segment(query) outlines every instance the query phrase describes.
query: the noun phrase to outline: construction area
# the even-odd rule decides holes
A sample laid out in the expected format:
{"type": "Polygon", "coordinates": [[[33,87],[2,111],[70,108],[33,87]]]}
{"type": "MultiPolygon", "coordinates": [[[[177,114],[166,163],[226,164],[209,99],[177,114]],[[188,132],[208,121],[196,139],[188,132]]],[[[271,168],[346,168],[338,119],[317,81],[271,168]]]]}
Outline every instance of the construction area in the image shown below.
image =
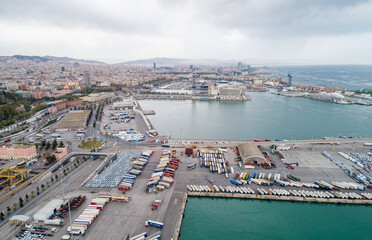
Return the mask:
{"type": "MultiPolygon", "coordinates": [[[[102,158],[89,160],[64,179],[63,192],[61,184],[57,184],[17,213],[34,218],[29,224],[47,226],[48,221],[35,222],[35,215],[45,206],[52,203],[56,206],[62,204],[64,210],[68,201],[84,196],[84,201],[78,200],[72,204],[80,203],[78,207],[71,208],[70,215],[67,209],[60,212],[66,216],[60,216],[49,207],[47,212],[41,211],[45,218],[51,215],[57,220],[55,224],[58,228],[51,239],[59,239],[73,232],[80,239],[124,239],[138,235],[144,239],[177,239],[182,220],[182,214],[186,204],[187,195],[200,196],[232,197],[297,201],[326,202],[360,204],[371,204],[372,192],[363,181],[369,181],[371,177],[369,158],[366,154],[370,147],[360,144],[343,143],[338,145],[322,144],[316,145],[309,143],[296,145],[290,144],[275,147],[273,143],[248,143],[251,145],[217,146],[191,146],[170,145],[159,147],[136,148],[129,152],[119,149],[122,153],[118,154],[118,159],[109,164],[102,158]],[[114,171],[119,168],[124,171],[114,171]]],[[[3,223],[0,233],[0,239],[13,239],[22,229],[3,223]]],[[[45,231],[50,234],[51,229],[45,231]]]]}
{"type": "Polygon", "coordinates": [[[89,110],[77,110],[75,111],[70,111],[59,123],[57,129],[67,129],[72,130],[83,129],[86,127],[86,123],[90,112],[89,110]]]}

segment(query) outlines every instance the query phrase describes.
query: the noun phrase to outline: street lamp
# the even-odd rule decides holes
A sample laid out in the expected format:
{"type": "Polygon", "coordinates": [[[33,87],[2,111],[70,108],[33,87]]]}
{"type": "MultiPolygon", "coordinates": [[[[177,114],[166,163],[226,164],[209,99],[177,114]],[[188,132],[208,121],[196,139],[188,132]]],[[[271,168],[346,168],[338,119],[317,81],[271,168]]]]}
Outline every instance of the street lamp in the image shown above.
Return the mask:
{"type": "MultiPolygon", "coordinates": [[[[70,208],[70,203],[68,200],[69,219],[70,221],[70,233],[71,239],[73,238],[72,227],[71,213],[70,208]]],[[[61,173],[61,178],[62,194],[62,200],[66,199],[65,198],[64,192],[63,181],[64,176],[61,173]]],[[[60,169],[60,174],[62,170],[62,166],[60,169]]]]}

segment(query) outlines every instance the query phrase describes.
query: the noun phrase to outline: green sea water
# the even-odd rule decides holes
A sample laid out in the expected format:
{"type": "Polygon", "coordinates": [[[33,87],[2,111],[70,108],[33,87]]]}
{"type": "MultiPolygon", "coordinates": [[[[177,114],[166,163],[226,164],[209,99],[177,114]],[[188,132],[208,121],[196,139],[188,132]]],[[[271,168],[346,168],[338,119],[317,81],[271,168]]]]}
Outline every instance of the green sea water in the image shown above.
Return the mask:
{"type": "Polygon", "coordinates": [[[180,240],[204,240],[208,239],[219,240],[241,239],[258,240],[312,240],[316,239],[339,240],[368,240],[372,239],[372,206],[356,205],[319,204],[309,203],[255,200],[223,198],[208,198],[190,197],[187,203],[180,233],[180,240]]]}
{"type": "Polygon", "coordinates": [[[319,139],[325,136],[331,137],[350,136],[372,137],[372,106],[350,105],[343,105],[301,98],[293,98],[266,93],[249,93],[253,101],[241,102],[192,101],[162,100],[141,100],[140,103],[143,109],[155,110],[156,115],[148,117],[160,134],[171,134],[172,138],[193,139],[222,139],[237,140],[268,139],[272,140],[279,139],[295,140],[300,139],[319,139]]]}

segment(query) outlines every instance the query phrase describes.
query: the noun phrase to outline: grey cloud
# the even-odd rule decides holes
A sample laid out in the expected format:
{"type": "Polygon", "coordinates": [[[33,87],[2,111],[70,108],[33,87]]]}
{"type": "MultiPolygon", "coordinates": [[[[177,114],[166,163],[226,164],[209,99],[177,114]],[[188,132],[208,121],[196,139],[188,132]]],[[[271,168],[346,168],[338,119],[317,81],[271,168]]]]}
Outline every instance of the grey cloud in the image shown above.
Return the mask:
{"type": "Polygon", "coordinates": [[[200,1],[204,4],[199,9],[199,16],[205,16],[205,20],[218,26],[228,29],[236,28],[248,34],[252,34],[275,37],[288,34],[301,36],[318,35],[338,35],[343,34],[372,32],[371,24],[367,24],[372,21],[372,2],[364,0],[356,1],[332,1],[316,0],[306,1],[298,0],[250,1],[238,1],[218,0],[216,1],[200,1]]]}
{"type": "Polygon", "coordinates": [[[371,23],[372,2],[364,0],[349,1],[345,0],[313,0],[309,1],[297,0],[275,0],[271,1],[259,0],[235,0],[173,1],[166,0],[158,1],[76,1],[69,0],[61,1],[37,0],[29,1],[19,0],[1,2],[0,19],[23,22],[34,21],[64,27],[82,27],[98,29],[103,31],[136,34],[164,34],[171,30],[181,28],[185,24],[195,24],[194,28],[198,29],[198,23],[207,25],[212,29],[237,29],[249,36],[278,37],[284,37],[288,35],[306,36],[317,35],[334,35],[371,32],[370,21],[371,23]]]}
{"type": "Polygon", "coordinates": [[[292,59],[301,58],[318,59],[327,56],[341,58],[346,62],[350,59],[361,59],[360,52],[364,53],[361,62],[371,61],[372,57],[368,57],[372,51],[372,47],[366,44],[372,40],[371,16],[372,8],[372,0],[164,0],[13,0],[0,0],[0,54],[23,53],[23,51],[41,52],[45,55],[57,55],[82,54],[76,58],[97,56],[111,58],[118,58],[133,59],[145,57],[214,58],[224,59],[231,58],[272,58],[279,59],[288,53],[292,59]],[[35,32],[34,36],[26,37],[35,32]]]}

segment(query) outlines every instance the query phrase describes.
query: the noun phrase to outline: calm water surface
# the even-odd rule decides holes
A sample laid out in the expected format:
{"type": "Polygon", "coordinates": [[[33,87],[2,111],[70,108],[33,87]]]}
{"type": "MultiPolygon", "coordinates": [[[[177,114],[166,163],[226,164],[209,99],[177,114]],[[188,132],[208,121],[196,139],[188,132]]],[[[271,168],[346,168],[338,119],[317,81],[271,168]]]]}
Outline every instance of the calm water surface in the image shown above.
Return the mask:
{"type": "Polygon", "coordinates": [[[140,103],[143,109],[154,109],[157,115],[148,117],[160,134],[171,134],[172,138],[201,139],[232,139],[241,140],[258,138],[263,139],[317,139],[327,136],[355,136],[372,137],[372,106],[348,105],[342,105],[301,98],[291,98],[272,94],[268,93],[249,93],[254,101],[240,102],[193,101],[151,100],[141,100],[140,103]]]}
{"type": "Polygon", "coordinates": [[[364,240],[371,239],[372,210],[371,206],[302,203],[292,202],[270,201],[239,199],[204,198],[190,197],[186,206],[185,215],[182,223],[180,240],[204,240],[208,239],[219,240],[247,239],[254,240],[312,240],[316,239],[339,240],[364,240]]]}

